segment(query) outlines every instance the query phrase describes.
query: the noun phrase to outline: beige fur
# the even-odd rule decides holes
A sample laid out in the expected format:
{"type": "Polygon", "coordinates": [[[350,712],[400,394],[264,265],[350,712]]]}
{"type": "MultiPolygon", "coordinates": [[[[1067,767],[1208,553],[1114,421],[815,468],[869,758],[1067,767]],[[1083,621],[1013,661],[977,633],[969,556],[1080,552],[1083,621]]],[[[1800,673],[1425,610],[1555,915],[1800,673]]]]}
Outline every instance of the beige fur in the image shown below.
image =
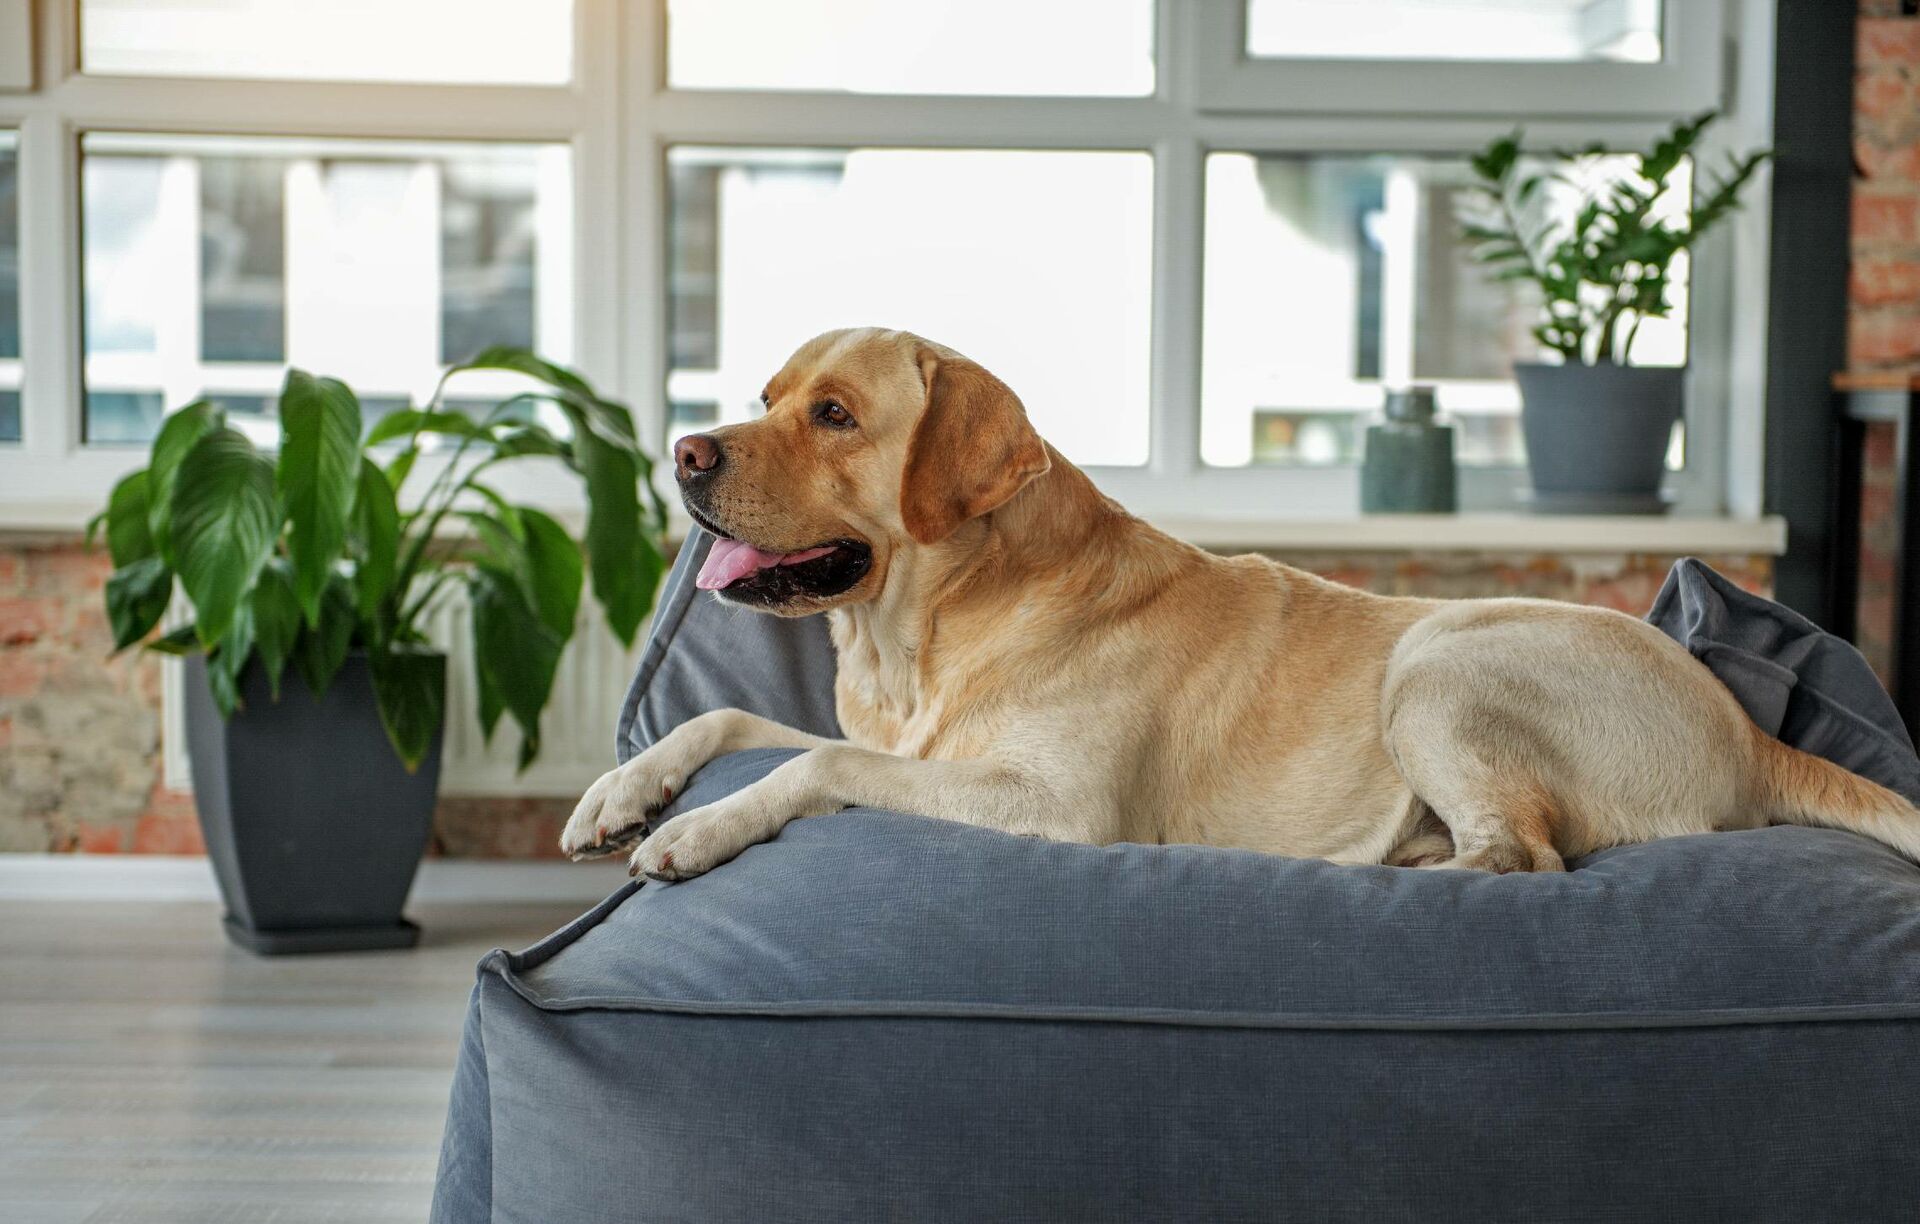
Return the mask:
{"type": "Polygon", "coordinates": [[[1649,625],[1612,611],[1517,598],[1453,602],[1375,597],[1254,556],[1221,558],[1175,540],[1128,514],[1034,433],[1015,394],[967,358],[902,331],[832,332],[804,345],[767,386],[767,416],[711,434],[727,456],[708,512],[729,534],[775,552],[851,537],[872,547],[872,568],[850,591],[780,609],[794,615],[827,609],[838,654],[837,706],[846,741],[825,741],[732,709],[695,717],[587,791],[561,840],[575,854],[629,834],[716,754],[757,745],[811,749],[731,797],[674,819],[632,853],[632,869],[662,879],[685,879],[721,864],[794,819],[864,804],[1075,842],[1202,843],[1338,861],[1557,871],[1565,857],[1650,838],[1792,821],[1853,829],[1920,856],[1920,814],[1893,793],[1763,735],[1701,663],[1649,625]],[[829,397],[853,415],[856,429],[822,428],[813,409],[829,397]]]}

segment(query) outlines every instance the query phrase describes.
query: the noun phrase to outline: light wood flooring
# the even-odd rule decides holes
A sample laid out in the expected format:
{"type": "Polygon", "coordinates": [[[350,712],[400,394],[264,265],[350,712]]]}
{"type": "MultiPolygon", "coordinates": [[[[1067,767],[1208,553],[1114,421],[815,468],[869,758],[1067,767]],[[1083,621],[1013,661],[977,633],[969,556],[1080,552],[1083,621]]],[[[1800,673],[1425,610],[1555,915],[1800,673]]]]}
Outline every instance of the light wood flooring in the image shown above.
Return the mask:
{"type": "Polygon", "coordinates": [[[207,1224],[422,1221],[426,1215],[461,1022],[477,959],[492,946],[523,947],[566,922],[584,906],[420,906],[409,913],[426,930],[421,947],[408,952],[259,959],[227,945],[214,906],[195,903],[98,903],[0,901],[0,1220],[10,1224],[102,1224],[138,1221],[207,1224]]]}

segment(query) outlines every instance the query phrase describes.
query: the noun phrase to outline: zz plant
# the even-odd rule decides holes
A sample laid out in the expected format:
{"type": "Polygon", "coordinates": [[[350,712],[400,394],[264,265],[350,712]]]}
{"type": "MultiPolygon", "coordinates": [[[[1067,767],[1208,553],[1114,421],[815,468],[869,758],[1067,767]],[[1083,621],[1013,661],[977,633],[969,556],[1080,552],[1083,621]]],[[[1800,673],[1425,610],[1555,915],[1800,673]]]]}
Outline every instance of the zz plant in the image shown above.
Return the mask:
{"type": "Polygon", "coordinates": [[[88,534],[103,524],[114,568],[104,594],[116,651],[147,640],[171,602],[176,581],[192,608],[193,621],[146,642],[146,648],[176,655],[205,650],[214,702],[229,718],[240,703],[239,673],[256,658],[276,698],[289,664],[314,694],[323,694],[352,649],[366,651],[383,728],[409,770],[422,761],[444,719],[443,664],[425,640],[422,618],[450,583],[464,583],[470,600],[480,722],[489,737],[504,712],[522,729],[521,769],[540,752],[540,720],[575,621],[586,575],[614,633],[629,645],[650,608],[663,567],[665,512],[627,408],[602,397],[580,376],[523,350],[497,347],[450,371],[426,406],[395,411],[363,431],[361,404],[343,382],[290,369],[280,396],[281,442],[277,457],[260,452],[211,402],[197,401],[167,416],[152,447],[149,466],[120,480],[88,534]],[[486,479],[502,464],[557,461],[582,479],[588,504],[583,548],[555,518],[531,506],[513,504],[486,479]],[[447,378],[464,370],[502,370],[526,375],[538,388],[504,400],[479,420],[440,406],[447,378]],[[572,427],[563,436],[529,420],[528,405],[556,405],[572,427]],[[441,462],[416,496],[407,481],[423,451],[441,462]]]}
{"type": "Polygon", "coordinates": [[[1631,172],[1593,188],[1598,161],[1611,155],[1603,145],[1558,152],[1546,163],[1523,153],[1521,131],[1496,139],[1470,161],[1477,182],[1460,227],[1476,261],[1490,268],[1494,280],[1529,282],[1540,290],[1545,319],[1531,330],[1536,340],[1571,364],[1626,363],[1641,320],[1666,317],[1673,307],[1668,295],[1670,262],[1736,209],[1739,193],[1770,154],[1764,151],[1730,157],[1724,172],[1704,186],[1684,223],[1677,226],[1656,215],[1655,205],[1717,115],[1710,111],[1678,123],[1633,161],[1631,172]],[[1561,203],[1568,188],[1579,196],[1571,210],[1561,203]]]}

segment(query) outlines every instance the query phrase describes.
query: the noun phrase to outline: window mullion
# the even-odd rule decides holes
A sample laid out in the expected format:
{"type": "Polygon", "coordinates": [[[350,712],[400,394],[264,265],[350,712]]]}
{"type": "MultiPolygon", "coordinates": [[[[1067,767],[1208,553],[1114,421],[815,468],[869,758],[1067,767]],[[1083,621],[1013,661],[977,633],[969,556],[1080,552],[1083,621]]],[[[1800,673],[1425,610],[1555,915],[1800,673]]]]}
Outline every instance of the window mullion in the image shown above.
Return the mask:
{"type": "MultiPolygon", "coordinates": [[[[20,482],[32,482],[48,472],[42,463],[71,455],[80,445],[80,361],[79,172],[75,133],[54,114],[28,116],[19,129],[19,221],[21,233],[34,238],[21,244],[20,278],[23,376],[21,454],[35,465],[19,475],[20,482]]],[[[61,488],[56,478],[47,492],[61,488]]]]}
{"type": "Polygon", "coordinates": [[[1199,470],[1199,432],[1203,224],[1203,148],[1192,139],[1167,139],[1154,146],[1154,193],[1152,313],[1153,338],[1150,465],[1157,476],[1186,481],[1199,470]]]}

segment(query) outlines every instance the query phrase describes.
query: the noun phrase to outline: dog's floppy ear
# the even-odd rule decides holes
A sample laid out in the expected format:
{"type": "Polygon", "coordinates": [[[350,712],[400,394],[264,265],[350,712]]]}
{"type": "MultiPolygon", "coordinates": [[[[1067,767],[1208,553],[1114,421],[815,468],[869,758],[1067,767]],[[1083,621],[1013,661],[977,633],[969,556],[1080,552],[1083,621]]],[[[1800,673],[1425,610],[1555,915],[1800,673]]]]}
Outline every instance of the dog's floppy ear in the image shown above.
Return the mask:
{"type": "Polygon", "coordinates": [[[1027,419],[1023,405],[1009,387],[976,362],[922,346],[917,355],[926,394],[925,405],[910,440],[901,486],[901,511],[907,531],[919,544],[931,544],[947,537],[964,522],[998,508],[1051,466],[1047,450],[1027,419]]]}

